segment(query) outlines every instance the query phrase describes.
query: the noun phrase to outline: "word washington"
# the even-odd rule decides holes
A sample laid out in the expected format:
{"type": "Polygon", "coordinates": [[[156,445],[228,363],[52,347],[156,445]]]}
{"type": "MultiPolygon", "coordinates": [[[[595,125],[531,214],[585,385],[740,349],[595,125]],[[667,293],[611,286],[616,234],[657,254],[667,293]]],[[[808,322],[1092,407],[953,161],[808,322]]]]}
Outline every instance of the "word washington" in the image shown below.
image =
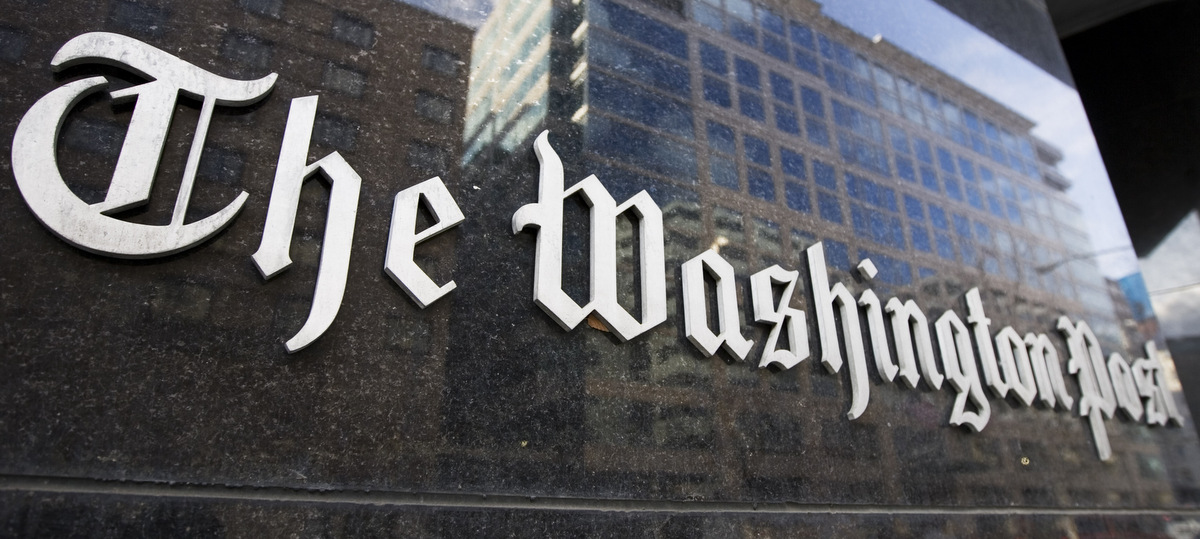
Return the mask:
{"type": "MultiPolygon", "coordinates": [[[[221,77],[135,39],[111,33],[87,33],[67,41],[50,62],[55,69],[94,62],[126,69],[150,81],[110,93],[113,100],[137,100],[106,199],[92,205],[78,198],[65,183],[57,166],[57,136],[68,113],[83,99],[108,85],[103,76],[69,82],[38,100],[20,121],[12,145],[13,174],[21,194],[36,217],[58,237],[86,251],[115,257],[148,258],[170,255],[198,245],[230,224],[249,197],[244,191],[219,212],[189,224],[184,221],[214,106],[245,106],[263,100],[275,85],[276,74],[249,82],[221,77]],[[121,221],[109,215],[147,203],[177,98],[181,92],[202,99],[202,108],[170,224],[158,226],[121,221]]],[[[1011,396],[1021,405],[1072,411],[1076,400],[1067,390],[1057,348],[1047,334],[1021,333],[1006,326],[993,335],[977,287],[965,293],[966,321],[950,309],[931,324],[916,302],[890,298],[885,304],[870,288],[855,297],[843,283],[830,284],[821,242],[805,250],[823,367],[832,374],[847,368],[851,383],[850,420],[861,417],[869,403],[866,345],[869,339],[876,369],[884,381],[914,388],[922,381],[935,391],[947,383],[956,395],[949,423],[979,433],[988,423],[992,408],[983,388],[1001,400],[1011,396]]],[[[566,189],[562,163],[543,131],[533,143],[540,165],[538,201],[519,208],[512,220],[514,235],[530,228],[537,234],[532,300],[567,331],[594,314],[624,343],[667,320],[664,237],[661,210],[645,190],[619,204],[593,175],[566,189]],[[581,307],[562,290],[564,203],[573,196],[584,197],[590,212],[589,301],[581,307]],[[639,220],[640,320],[618,303],[616,221],[627,212],[639,220]]],[[[335,320],[344,294],[362,179],[337,151],[309,165],[306,158],[319,98],[311,96],[292,99],[260,246],[251,259],[268,280],[291,266],[290,249],[302,183],[320,173],[331,182],[329,206],[312,306],[302,329],[284,344],[293,353],[319,339],[335,320]]],[[[1183,424],[1153,342],[1145,344],[1145,357],[1129,362],[1116,352],[1105,358],[1089,325],[1061,316],[1056,325],[1068,344],[1067,369],[1079,385],[1078,414],[1088,420],[1100,459],[1110,460],[1111,450],[1104,421],[1119,411],[1130,419],[1156,425],[1183,424]]],[[[396,194],[383,269],[422,309],[455,289],[453,280],[438,286],[414,261],[415,246],[460,224],[466,218],[440,178],[434,177],[396,194]],[[424,204],[434,223],[417,232],[417,215],[424,204]]],[[[733,267],[712,249],[681,265],[685,337],[708,358],[721,350],[744,362],[754,343],[743,336],[733,267]],[[715,305],[709,305],[705,274],[714,279],[715,305]],[[709,326],[709,307],[716,309],[717,329],[709,326]]],[[[806,312],[789,307],[800,273],[774,265],[749,277],[754,322],[771,326],[758,365],[790,369],[810,356],[806,312]],[[777,302],[773,292],[777,286],[784,292],[777,302]],[[786,347],[778,343],[786,330],[786,347]]],[[[869,281],[878,273],[870,259],[862,259],[857,270],[869,281]]]]}

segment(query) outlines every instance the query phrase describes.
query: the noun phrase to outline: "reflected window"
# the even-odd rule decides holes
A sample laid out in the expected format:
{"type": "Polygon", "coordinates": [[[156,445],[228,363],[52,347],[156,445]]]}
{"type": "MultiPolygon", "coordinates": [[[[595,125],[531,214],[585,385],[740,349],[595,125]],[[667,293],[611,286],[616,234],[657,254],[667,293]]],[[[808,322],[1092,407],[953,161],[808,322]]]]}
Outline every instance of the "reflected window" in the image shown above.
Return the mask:
{"type": "Polygon", "coordinates": [[[706,101],[713,103],[722,107],[728,108],[732,106],[732,101],[729,84],[724,81],[705,76],[703,82],[703,94],[706,101]]]}
{"type": "Polygon", "coordinates": [[[913,248],[917,250],[929,253],[933,251],[928,231],[924,226],[912,226],[910,232],[913,248]]]}
{"type": "Polygon", "coordinates": [[[422,90],[417,92],[415,103],[415,113],[422,118],[441,124],[448,124],[452,122],[453,116],[453,104],[449,99],[422,90]]]}
{"type": "Polygon", "coordinates": [[[231,32],[225,36],[222,45],[222,57],[251,68],[266,69],[271,65],[273,46],[270,42],[253,35],[231,32]]]}
{"type": "Polygon", "coordinates": [[[820,92],[806,86],[801,86],[801,95],[802,105],[806,114],[816,117],[825,118],[825,110],[822,95],[820,92]]]}
{"type": "Polygon", "coordinates": [[[817,185],[835,191],[837,190],[837,180],[834,167],[823,162],[814,160],[813,165],[814,178],[817,185]]]}
{"type": "Polygon", "coordinates": [[[709,147],[724,152],[731,154],[736,152],[734,133],[732,128],[716,122],[709,120],[706,123],[706,130],[709,147]]]}
{"type": "Polygon", "coordinates": [[[765,109],[763,101],[759,95],[739,90],[738,94],[739,98],[739,109],[742,115],[757,121],[761,122],[765,121],[765,109]]]}
{"type": "Polygon", "coordinates": [[[739,184],[737,167],[734,161],[715,155],[709,157],[710,163],[710,177],[712,182],[716,185],[735,191],[739,190],[739,184]]]}
{"type": "Polygon", "coordinates": [[[771,201],[775,201],[775,191],[773,182],[770,173],[756,167],[748,167],[748,186],[750,194],[764,200],[771,201]]]}
{"type": "Polygon", "coordinates": [[[821,217],[827,221],[839,224],[843,222],[842,212],[838,198],[831,194],[822,191],[818,191],[818,204],[821,217]]]}
{"type": "Polygon", "coordinates": [[[790,79],[773,71],[768,73],[773,96],[778,100],[788,104],[795,104],[793,83],[790,79]]]}
{"type": "Polygon", "coordinates": [[[375,42],[375,34],[373,24],[345,13],[336,13],[331,28],[332,36],[336,39],[357,46],[362,49],[371,49],[375,42]]]}
{"type": "MultiPolygon", "coordinates": [[[[318,112],[313,129],[313,140],[320,144],[341,150],[348,150],[352,149],[356,141],[359,130],[359,124],[352,120],[338,116],[318,112]]],[[[442,167],[439,171],[443,170],[447,167],[442,167]]]]}
{"type": "Polygon", "coordinates": [[[735,57],[734,65],[737,82],[742,85],[755,89],[761,89],[761,80],[760,71],[758,65],[748,60],[739,57],[735,57]]]}
{"type": "Polygon", "coordinates": [[[824,122],[811,118],[806,119],[805,126],[809,141],[817,145],[825,147],[830,147],[831,141],[827,128],[824,122]]]}
{"type": "Polygon", "coordinates": [[[811,203],[808,188],[805,186],[795,182],[788,181],[785,185],[785,196],[788,207],[794,210],[806,213],[811,213],[811,203]]]}
{"type": "Polygon", "coordinates": [[[283,0],[238,0],[237,5],[248,12],[276,19],[280,18],[283,6],[283,0]]]}
{"type": "Polygon", "coordinates": [[[700,44],[700,50],[701,64],[703,68],[714,73],[724,76],[728,73],[728,63],[725,51],[717,46],[701,41],[700,44]]]}
{"type": "MultiPolygon", "coordinates": [[[[354,97],[362,97],[368,75],[355,69],[331,63],[326,63],[322,78],[322,85],[326,87],[354,97]]],[[[421,92],[419,92],[417,99],[418,114],[420,114],[421,103],[421,92]]],[[[445,120],[438,123],[449,123],[450,117],[447,111],[445,120]]],[[[449,102],[444,99],[448,107],[449,102]]]]}
{"type": "Polygon", "coordinates": [[[442,49],[424,44],[421,59],[422,66],[429,70],[445,75],[452,76],[456,75],[463,64],[458,55],[442,49]]]}
{"type": "Polygon", "coordinates": [[[147,36],[162,36],[166,31],[168,22],[170,18],[170,13],[167,9],[153,6],[142,3],[125,0],[118,0],[112,4],[110,15],[110,21],[119,29],[135,34],[147,36]]]}
{"type": "Polygon", "coordinates": [[[786,41],[780,37],[766,33],[762,35],[763,40],[762,44],[762,48],[765,53],[782,61],[787,62],[791,59],[789,54],[790,48],[786,41]]]}
{"type": "Polygon", "coordinates": [[[407,156],[409,165],[428,174],[435,174],[442,173],[449,167],[449,154],[444,148],[419,141],[412,141],[409,143],[407,156]]]}
{"type": "Polygon", "coordinates": [[[780,147],[781,164],[784,174],[803,180],[806,179],[806,175],[805,158],[801,155],[786,148],[780,147]]]}
{"type": "Polygon", "coordinates": [[[743,142],[746,156],[749,161],[766,166],[771,166],[770,148],[767,142],[754,136],[746,135],[743,138],[743,142]]]}
{"type": "Polygon", "coordinates": [[[774,107],[775,113],[775,121],[777,129],[783,132],[799,136],[801,134],[799,121],[795,110],[777,105],[774,107]]]}

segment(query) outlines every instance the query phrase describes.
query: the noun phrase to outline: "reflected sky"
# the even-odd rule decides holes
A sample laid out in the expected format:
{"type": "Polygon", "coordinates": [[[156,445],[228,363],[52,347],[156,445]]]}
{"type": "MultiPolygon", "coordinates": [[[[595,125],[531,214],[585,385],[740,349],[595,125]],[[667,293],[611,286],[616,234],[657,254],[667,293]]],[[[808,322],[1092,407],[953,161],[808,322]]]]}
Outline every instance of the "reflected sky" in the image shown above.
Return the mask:
{"type": "MultiPolygon", "coordinates": [[[[866,36],[877,35],[962,81],[1035,122],[1034,134],[1061,149],[1065,156],[1058,169],[1074,184],[1069,194],[1081,206],[1094,249],[1098,251],[1130,245],[1124,219],[1113,219],[1120,211],[1080,99],[1076,91],[984,33],[929,0],[819,0],[827,15],[866,36]]],[[[1102,272],[1111,279],[1138,271],[1136,258],[1131,249],[1097,257],[1102,272]]]]}

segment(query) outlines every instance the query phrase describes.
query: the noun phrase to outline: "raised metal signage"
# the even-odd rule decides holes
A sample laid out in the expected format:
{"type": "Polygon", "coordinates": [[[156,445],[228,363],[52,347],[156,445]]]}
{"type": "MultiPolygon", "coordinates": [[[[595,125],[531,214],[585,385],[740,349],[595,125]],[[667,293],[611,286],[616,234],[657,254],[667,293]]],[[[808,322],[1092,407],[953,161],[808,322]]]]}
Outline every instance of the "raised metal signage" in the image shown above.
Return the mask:
{"type": "MultiPolygon", "coordinates": [[[[115,99],[137,99],[128,132],[105,201],[87,205],[66,186],[56,164],[56,138],[65,118],[82,98],[106,87],[103,76],[69,82],[38,100],[21,120],[13,140],[12,163],[18,188],[35,216],[56,235],[84,250],[113,257],[146,258],[164,256],[194,247],[230,224],[250,196],[243,192],[216,214],[186,225],[184,219],[214,105],[252,104],[268,95],[277,76],[245,82],[218,76],[144,43],[117,34],[89,33],[71,39],[50,62],[55,69],[88,62],[114,65],[147,78],[149,82],[110,94],[115,99]],[[201,114],[170,225],[154,226],[124,222],[108,214],[147,203],[175,102],[180,91],[203,100],[201,114]]],[[[977,288],[965,292],[966,321],[950,309],[931,322],[914,300],[881,299],[869,288],[855,297],[846,283],[830,283],[822,242],[805,250],[822,366],[832,374],[847,368],[852,392],[849,419],[859,418],[868,408],[867,339],[881,379],[914,388],[922,381],[935,391],[947,384],[956,394],[949,423],[979,432],[988,424],[992,409],[984,388],[997,399],[1013,396],[1018,404],[1070,411],[1077,401],[1066,389],[1059,353],[1049,335],[1002,328],[993,334],[977,288]],[[896,350],[889,349],[889,327],[896,350]]],[[[541,166],[537,201],[521,207],[512,218],[513,233],[532,230],[537,236],[532,300],[567,331],[594,314],[623,342],[635,338],[668,319],[662,210],[645,190],[619,204],[593,175],[567,188],[561,161],[543,131],[533,145],[541,166]],[[563,201],[580,194],[590,206],[589,300],[581,306],[562,290],[563,201]],[[618,303],[616,219],[629,212],[638,218],[641,312],[634,316],[618,303]]],[[[318,100],[317,96],[292,99],[261,243],[252,259],[264,277],[271,278],[291,265],[289,250],[303,182],[320,172],[333,183],[312,308],[302,329],[285,343],[290,353],[310,345],[330,327],[342,303],[362,179],[336,151],[311,164],[306,161],[318,100]]],[[[1067,370],[1079,383],[1078,414],[1088,419],[1101,460],[1112,457],[1104,421],[1119,410],[1130,419],[1157,425],[1182,424],[1153,342],[1146,343],[1146,356],[1130,363],[1117,352],[1105,357],[1089,325],[1061,316],[1056,327],[1068,343],[1067,370]]],[[[384,270],[419,307],[429,306],[456,288],[454,281],[439,286],[413,262],[415,246],[464,222],[465,216],[440,178],[435,177],[399,192],[395,197],[384,270]],[[416,216],[422,200],[436,222],[417,233],[416,216]]],[[[714,250],[708,250],[681,265],[684,335],[707,357],[724,348],[733,358],[744,361],[755,343],[743,336],[734,269],[714,250]],[[716,305],[709,305],[704,274],[714,278],[716,305]],[[716,309],[718,328],[709,327],[709,308],[716,309]]],[[[754,322],[771,326],[758,365],[791,369],[810,355],[806,313],[789,305],[802,280],[799,272],[774,265],[749,277],[754,322]],[[778,285],[784,292],[777,302],[772,290],[778,285]],[[786,335],[787,347],[779,348],[780,337],[786,335]]],[[[857,268],[867,282],[877,276],[875,265],[865,258],[857,268]]]]}

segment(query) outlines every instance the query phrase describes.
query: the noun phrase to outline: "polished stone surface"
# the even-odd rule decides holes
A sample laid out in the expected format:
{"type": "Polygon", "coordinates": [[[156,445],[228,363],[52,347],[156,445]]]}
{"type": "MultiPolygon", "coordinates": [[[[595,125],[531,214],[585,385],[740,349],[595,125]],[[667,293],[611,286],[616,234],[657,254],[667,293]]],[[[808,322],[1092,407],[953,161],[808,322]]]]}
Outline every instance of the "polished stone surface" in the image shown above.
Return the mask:
{"type": "MultiPolygon", "coordinates": [[[[1121,417],[1106,421],[1115,459],[1100,462],[1085,418],[990,397],[992,417],[981,434],[948,425],[954,391],[885,383],[868,360],[871,400],[863,417],[847,420],[852,390],[844,370],[830,375],[820,364],[812,291],[802,283],[791,305],[807,310],[814,355],[792,369],[756,368],[767,326],[752,323],[747,277],[773,263],[809,275],[804,249],[821,239],[829,249],[831,275],[856,294],[871,287],[883,298],[915,299],[932,319],[951,308],[965,318],[964,291],[979,285],[994,326],[1051,334],[1065,362],[1066,346],[1052,325],[1059,313],[1086,320],[1085,300],[1057,288],[1083,287],[1084,270],[1052,282],[1021,266],[1019,280],[988,268],[1006,249],[980,242],[978,265],[971,265],[964,242],[941,258],[902,235],[898,250],[859,230],[852,174],[874,178],[916,211],[936,202],[1005,234],[1040,242],[1028,222],[1067,222],[1014,201],[1026,224],[972,210],[943,172],[946,195],[917,200],[923,186],[844,162],[856,158],[768,128],[701,99],[704,74],[698,47],[710,41],[777,71],[785,65],[653,3],[598,2],[615,30],[593,30],[598,52],[602,38],[659,62],[671,59],[622,30],[643,25],[684,36],[693,115],[683,137],[658,122],[660,111],[602,103],[598,88],[630,72],[610,65],[589,76],[595,110],[574,121],[570,32],[585,14],[554,2],[559,18],[547,17],[546,62],[548,112],[527,133],[546,128],[566,163],[568,184],[595,173],[619,202],[644,188],[665,211],[668,321],[623,344],[596,319],[565,332],[531,300],[535,235],[512,233],[512,214],[538,197],[532,136],[510,145],[498,132],[483,154],[470,154],[464,132],[473,121],[468,77],[494,21],[475,28],[389,0],[362,0],[345,5],[251,0],[158,4],[116,1],[66,6],[15,0],[0,18],[1,140],[8,141],[29,105],[64,82],[100,72],[124,87],[136,79],[114,68],[82,66],[53,75],[48,60],[65,40],[91,30],[134,36],[215,73],[245,79],[280,73],[273,95],[249,109],[217,109],[188,218],[205,217],[245,190],[251,199],[230,227],[199,247],[161,259],[129,261],[86,253],[59,240],[31,214],[12,181],[0,182],[0,488],[3,535],[277,535],[464,535],[729,536],[747,534],[1044,536],[1165,530],[1158,513],[1191,515],[1200,501],[1197,439],[1189,418],[1184,428],[1149,427],[1121,417]],[[320,99],[310,161],[337,150],[363,179],[345,300],[330,330],[305,350],[289,356],[283,346],[309,314],[328,205],[328,185],[312,180],[303,189],[292,250],[295,267],[264,281],[249,258],[259,244],[290,99],[317,94],[320,99]],[[745,504],[785,502],[831,506],[835,515],[592,511],[576,508],[373,506],[371,497],[266,500],[236,493],[254,486],[310,493],[337,490],[615,500],[745,504]],[[422,310],[382,271],[394,193],[436,175],[442,178],[467,220],[417,248],[417,261],[438,284],[453,279],[458,289],[422,310]],[[679,266],[713,245],[736,269],[745,335],[757,343],[744,363],[723,352],[706,359],[684,336],[679,266]],[[232,487],[231,500],[86,488],[54,493],[55,478],[232,487]],[[738,128],[732,190],[704,165],[718,163],[711,122],[738,128]],[[814,169],[803,181],[784,180],[786,148],[802,148],[814,169]],[[866,282],[849,268],[868,254],[899,280],[866,282]],[[793,206],[788,185],[802,185],[814,195],[808,212],[793,206]],[[828,194],[846,216],[833,226],[817,194],[828,194]],[[768,143],[769,173],[750,149],[755,140],[768,143]],[[1064,508],[1085,513],[1127,509],[1125,516],[1055,515],[1064,508]],[[25,476],[47,479],[48,487],[12,486],[25,476]],[[822,177],[817,161],[837,163],[838,176],[822,177]],[[623,138],[626,158],[603,153],[623,138]],[[930,513],[887,515],[892,507],[930,513]]],[[[85,100],[62,128],[59,164],[77,195],[91,203],[103,198],[132,111],[101,96],[85,100]]],[[[168,216],[199,113],[198,101],[180,100],[150,206],[121,216],[133,222],[159,223],[168,216]]],[[[871,57],[986,111],[1023,138],[1029,120],[894,50],[871,57]]],[[[589,292],[585,208],[568,202],[563,289],[582,303],[589,292]]],[[[870,42],[801,4],[788,14],[858,47],[870,42]]],[[[843,100],[819,78],[793,67],[796,86],[817,86],[830,110],[843,100]]],[[[943,145],[933,132],[872,109],[867,114],[943,145]]],[[[636,310],[636,272],[621,271],[621,304],[636,310]]],[[[1033,175],[1016,182],[1071,209],[1065,198],[1033,175]]],[[[1080,249],[1066,236],[1044,243],[1064,255],[1080,249]]],[[[637,263],[631,240],[617,250],[626,270],[637,263]]],[[[521,20],[522,3],[498,2],[493,14],[517,9],[507,24],[521,20]]],[[[876,229],[929,227],[893,216],[876,229]]],[[[1120,350],[1104,348],[1138,358],[1140,341],[1120,350]]],[[[981,164],[991,158],[950,146],[981,164]]],[[[638,95],[666,95],[643,85],[638,95]]],[[[619,238],[635,229],[625,220],[619,238]]]]}

